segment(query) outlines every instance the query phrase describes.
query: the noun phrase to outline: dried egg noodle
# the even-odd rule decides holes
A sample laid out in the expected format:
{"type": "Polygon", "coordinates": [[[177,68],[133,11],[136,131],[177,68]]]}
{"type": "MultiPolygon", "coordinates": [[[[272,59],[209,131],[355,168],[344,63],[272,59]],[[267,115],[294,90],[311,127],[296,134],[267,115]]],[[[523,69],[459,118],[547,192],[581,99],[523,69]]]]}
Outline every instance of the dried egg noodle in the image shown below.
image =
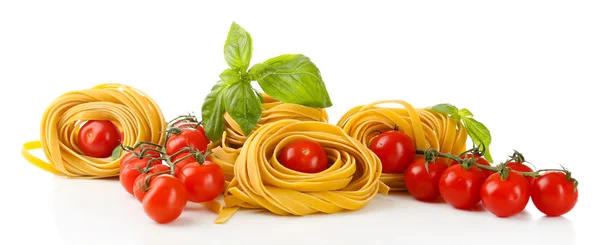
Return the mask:
{"type": "MultiPolygon", "coordinates": [[[[369,146],[372,140],[380,133],[391,130],[397,127],[411,137],[419,150],[425,150],[429,148],[433,148],[443,153],[460,154],[466,150],[466,144],[467,134],[466,129],[455,120],[447,116],[428,109],[416,109],[410,104],[401,100],[381,100],[366,105],[354,107],[341,117],[337,125],[342,128],[349,135],[361,141],[364,145],[369,146]],[[382,104],[393,103],[403,107],[383,107],[382,104]]],[[[404,174],[391,174],[383,173],[380,180],[390,187],[392,191],[402,191],[406,190],[404,183],[404,174]]]]}
{"type": "MultiPolygon", "coordinates": [[[[238,124],[225,112],[225,130],[221,140],[214,143],[210,146],[212,154],[210,159],[222,167],[227,181],[233,180],[233,167],[242,146],[247,140],[238,124]]],[[[286,119],[293,119],[303,121],[315,121],[328,122],[328,115],[325,109],[308,107],[296,104],[287,103],[283,103],[263,93],[264,99],[262,105],[262,115],[257,125],[253,131],[265,124],[286,119]]]]}
{"type": "Polygon", "coordinates": [[[121,84],[101,84],[90,89],[69,92],[62,95],[52,102],[47,108],[41,120],[41,140],[26,143],[23,148],[22,154],[29,162],[49,172],[70,177],[95,178],[118,176],[119,172],[120,159],[90,157],[83,154],[77,145],[77,134],[81,124],[88,120],[109,120],[115,123],[124,133],[124,145],[131,145],[143,141],[163,144],[165,137],[161,131],[166,130],[166,122],[160,109],[154,101],[140,90],[121,84]],[[42,160],[32,155],[28,150],[42,148],[49,163],[42,160]]]}
{"type": "Polygon", "coordinates": [[[343,132],[341,128],[324,122],[289,120],[280,120],[263,125],[251,134],[241,149],[234,166],[235,177],[228,186],[224,196],[225,207],[214,222],[220,224],[226,222],[239,208],[264,209],[279,215],[294,215],[301,216],[316,213],[334,213],[346,210],[358,210],[367,204],[378,192],[387,193],[388,188],[379,181],[382,169],[380,161],[375,154],[359,141],[343,132]],[[322,145],[327,153],[330,165],[328,169],[318,173],[312,174],[297,172],[289,169],[278,163],[276,154],[289,143],[301,139],[311,139],[322,145]]]}

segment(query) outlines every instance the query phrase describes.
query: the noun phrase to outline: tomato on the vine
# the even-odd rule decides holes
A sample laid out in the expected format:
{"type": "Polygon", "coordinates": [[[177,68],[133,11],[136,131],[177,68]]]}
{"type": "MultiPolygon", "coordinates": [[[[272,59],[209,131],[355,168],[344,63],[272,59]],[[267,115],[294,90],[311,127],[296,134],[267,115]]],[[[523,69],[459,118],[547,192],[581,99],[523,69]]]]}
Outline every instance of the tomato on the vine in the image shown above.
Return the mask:
{"type": "MultiPolygon", "coordinates": [[[[461,156],[461,159],[465,160],[466,159],[474,158],[476,163],[487,166],[491,166],[491,164],[484,158],[481,155],[477,154],[468,153],[461,156]]],[[[493,174],[494,172],[488,170],[482,169],[481,170],[483,173],[485,178],[486,178],[493,174]]],[[[452,160],[450,164],[451,166],[453,165],[457,165],[458,163],[457,161],[453,160],[452,160]]]]}
{"type": "Polygon", "coordinates": [[[193,202],[200,203],[213,200],[221,194],[225,187],[225,178],[223,170],[220,166],[209,161],[205,161],[202,165],[196,162],[188,163],[181,171],[179,178],[183,184],[187,192],[188,200],[193,202]]]}
{"type": "Polygon", "coordinates": [[[277,160],[285,167],[299,172],[308,173],[317,173],[325,170],[329,167],[327,154],[322,146],[313,140],[303,139],[294,141],[288,144],[278,153],[277,160]]]}
{"type": "Polygon", "coordinates": [[[149,162],[151,167],[155,165],[159,165],[163,162],[160,160],[153,160],[150,158],[145,158],[141,159],[135,158],[126,163],[120,172],[119,177],[120,182],[123,188],[132,195],[134,195],[133,190],[133,186],[136,179],[141,173],[143,173],[138,170],[146,168],[149,162]]]}
{"type": "Polygon", "coordinates": [[[199,126],[198,129],[190,128],[182,128],[180,134],[172,134],[168,140],[166,144],[166,151],[167,155],[172,156],[179,151],[184,148],[188,147],[200,152],[205,153],[206,150],[210,141],[205,134],[203,129],[199,126]]]}
{"type": "Polygon", "coordinates": [[[153,220],[158,223],[168,223],[173,221],[181,215],[187,203],[187,193],[181,181],[173,176],[168,174],[155,176],[150,182],[150,186],[142,201],[143,208],[146,214],[153,220]]]}
{"type": "Polygon", "coordinates": [[[537,209],[548,216],[560,216],[572,210],[578,201],[578,189],[576,189],[574,180],[569,180],[564,172],[547,172],[535,179],[531,187],[531,199],[537,209]]]}
{"type": "Polygon", "coordinates": [[[148,149],[150,150],[145,150],[144,155],[142,159],[146,158],[150,159],[155,158],[160,158],[161,156],[160,152],[153,147],[149,145],[144,145],[140,147],[138,147],[131,152],[127,152],[121,159],[120,168],[121,171],[128,163],[128,162],[134,159],[140,159],[135,154],[135,153],[140,154],[143,149],[148,149]]]}
{"type": "Polygon", "coordinates": [[[380,160],[382,164],[382,173],[402,173],[413,161],[416,155],[416,147],[412,139],[408,135],[401,131],[392,130],[380,134],[373,139],[369,146],[370,150],[374,152],[380,160]]]}
{"type": "Polygon", "coordinates": [[[443,172],[440,178],[439,187],[440,193],[444,200],[457,209],[468,209],[473,208],[476,204],[480,202],[480,190],[482,185],[486,178],[480,168],[471,165],[468,169],[464,169],[462,165],[458,164],[449,167],[443,172]]]}
{"type": "Polygon", "coordinates": [[[481,200],[485,208],[498,217],[508,217],[516,214],[525,209],[530,197],[530,184],[524,176],[512,170],[508,170],[508,175],[505,180],[502,180],[500,173],[495,173],[486,179],[481,188],[481,200]]]}
{"type": "Polygon", "coordinates": [[[133,194],[136,199],[141,203],[146,193],[147,189],[145,188],[149,187],[145,185],[146,177],[153,176],[151,175],[162,173],[160,172],[165,172],[170,170],[170,167],[166,165],[161,164],[159,165],[155,165],[150,168],[147,173],[141,173],[135,180],[133,186],[133,194]]]}
{"type": "Polygon", "coordinates": [[[445,161],[439,157],[433,162],[429,162],[426,169],[425,164],[425,158],[418,158],[410,165],[408,167],[404,173],[404,182],[409,193],[418,200],[425,201],[432,201],[436,199],[440,196],[439,187],[439,181],[442,174],[447,168],[445,161]]]}
{"type": "Polygon", "coordinates": [[[198,163],[198,162],[194,156],[190,156],[189,152],[186,154],[180,154],[175,156],[171,158],[171,162],[176,165],[175,166],[175,176],[179,178],[182,168],[191,163],[199,164],[198,163]]]}
{"type": "Polygon", "coordinates": [[[114,149],[119,146],[121,141],[120,136],[121,134],[117,126],[109,120],[91,120],[84,123],[79,130],[77,144],[79,149],[86,155],[91,157],[102,158],[110,157],[114,149]]]}
{"type": "MultiPolygon", "coordinates": [[[[506,167],[508,167],[508,168],[518,172],[533,172],[533,170],[528,166],[524,164],[519,162],[512,161],[507,163],[506,162],[506,167]]],[[[529,182],[531,184],[533,183],[534,177],[528,176],[526,177],[525,177],[529,182]]]]}

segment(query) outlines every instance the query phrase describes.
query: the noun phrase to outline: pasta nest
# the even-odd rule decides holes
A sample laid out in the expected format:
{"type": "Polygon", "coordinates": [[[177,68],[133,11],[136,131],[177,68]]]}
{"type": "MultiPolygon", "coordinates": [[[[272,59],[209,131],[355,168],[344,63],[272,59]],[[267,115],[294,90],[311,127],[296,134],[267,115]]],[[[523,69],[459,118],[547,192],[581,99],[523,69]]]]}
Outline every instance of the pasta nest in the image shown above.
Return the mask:
{"type": "Polygon", "coordinates": [[[124,145],[133,145],[139,142],[151,142],[157,144],[164,144],[165,136],[161,131],[165,130],[167,125],[161,110],[153,99],[138,89],[126,85],[114,83],[96,85],[92,88],[68,92],[55,99],[46,109],[41,121],[40,141],[29,142],[25,144],[22,153],[25,158],[35,165],[47,171],[68,177],[97,178],[110,177],[119,175],[120,156],[117,160],[112,158],[98,158],[87,156],[77,147],[77,135],[82,124],[89,120],[111,120],[124,134],[124,145]],[[44,161],[32,155],[29,150],[41,148],[49,162],[44,161]]]}
{"type": "Polygon", "coordinates": [[[388,192],[379,180],[382,170],[381,163],[377,156],[358,140],[348,135],[340,128],[334,125],[323,122],[291,120],[286,119],[265,124],[252,133],[240,150],[238,157],[233,168],[234,177],[227,187],[224,196],[225,208],[220,213],[215,223],[225,223],[239,208],[264,209],[279,215],[293,215],[300,216],[317,213],[334,213],[346,210],[357,210],[363,207],[379,192],[388,192]],[[329,160],[329,167],[324,171],[317,173],[302,173],[284,167],[277,159],[277,153],[291,142],[299,139],[308,139],[318,142],[325,150],[329,160]]]}
{"type": "MultiPolygon", "coordinates": [[[[212,153],[210,159],[223,168],[225,175],[227,181],[231,181],[234,177],[233,168],[242,146],[247,141],[248,137],[244,135],[238,124],[225,112],[225,128],[221,140],[212,143],[209,147],[212,153]]],[[[263,93],[262,114],[260,120],[253,130],[253,132],[263,125],[270,123],[288,119],[303,121],[313,121],[328,122],[328,115],[325,109],[319,108],[313,108],[296,104],[281,102],[263,93]]]]}
{"type": "MultiPolygon", "coordinates": [[[[362,142],[365,146],[369,146],[372,140],[380,133],[395,129],[401,130],[409,136],[413,141],[417,150],[425,150],[432,148],[444,153],[449,153],[457,155],[465,151],[466,147],[467,133],[465,128],[457,121],[445,115],[426,108],[420,108],[416,109],[410,104],[405,101],[399,100],[382,100],[367,104],[354,107],[345,113],[337,123],[346,133],[362,142]],[[387,104],[391,104],[394,106],[383,106],[387,104]]],[[[391,191],[407,191],[404,182],[404,174],[393,174],[383,173],[381,177],[381,181],[391,188],[391,191]]],[[[450,159],[445,159],[446,163],[449,163],[450,159]]]]}

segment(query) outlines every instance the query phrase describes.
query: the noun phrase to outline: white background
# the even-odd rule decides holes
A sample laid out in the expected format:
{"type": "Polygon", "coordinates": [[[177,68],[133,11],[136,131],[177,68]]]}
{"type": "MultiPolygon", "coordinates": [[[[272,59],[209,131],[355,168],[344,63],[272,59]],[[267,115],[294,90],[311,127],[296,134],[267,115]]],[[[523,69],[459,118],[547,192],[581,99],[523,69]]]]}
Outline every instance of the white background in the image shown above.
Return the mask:
{"type": "Polygon", "coordinates": [[[3,166],[0,194],[0,244],[61,244],[204,244],[249,243],[282,244],[299,243],[416,244],[427,243],[450,244],[590,244],[595,237],[598,200],[598,119],[600,63],[600,7],[597,1],[469,1],[351,2],[299,1],[295,2],[167,1],[160,3],[153,1],[1,1],[0,6],[0,65],[3,166]],[[212,225],[215,215],[192,204],[179,220],[169,225],[157,225],[145,216],[140,205],[123,191],[118,182],[105,180],[85,181],[55,177],[30,165],[19,154],[22,143],[39,138],[39,122],[47,105],[64,92],[91,87],[104,82],[118,82],[141,88],[158,102],[167,118],[192,111],[199,115],[203,99],[226,65],[223,58],[223,45],[232,20],[249,31],[254,39],[253,64],[284,53],[301,53],[310,57],[320,68],[334,104],[329,110],[332,124],[350,107],[382,99],[403,99],[419,108],[445,102],[470,109],[492,132],[493,140],[491,151],[498,162],[517,148],[539,168],[553,168],[561,164],[570,169],[580,181],[580,199],[574,210],[561,218],[547,219],[530,203],[524,213],[502,220],[484,210],[469,212],[454,210],[446,204],[423,204],[405,195],[378,196],[363,210],[349,213],[303,217],[283,217],[247,211],[238,212],[226,225],[212,225]]]}

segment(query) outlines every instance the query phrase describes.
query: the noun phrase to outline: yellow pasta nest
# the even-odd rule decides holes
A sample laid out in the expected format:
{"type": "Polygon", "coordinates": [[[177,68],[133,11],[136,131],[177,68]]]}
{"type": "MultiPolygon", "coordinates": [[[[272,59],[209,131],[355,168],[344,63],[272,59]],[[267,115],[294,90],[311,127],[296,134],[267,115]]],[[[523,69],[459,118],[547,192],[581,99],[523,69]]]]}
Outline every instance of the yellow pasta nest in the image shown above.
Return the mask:
{"type": "Polygon", "coordinates": [[[290,120],[281,120],[263,125],[248,138],[241,150],[233,168],[235,177],[229,184],[224,196],[226,208],[221,211],[215,223],[225,223],[239,208],[264,209],[279,215],[294,215],[301,216],[316,213],[334,213],[346,210],[358,210],[367,204],[378,192],[384,192],[388,191],[379,180],[382,170],[381,163],[377,156],[359,141],[349,136],[340,128],[334,125],[323,122],[290,120]],[[298,172],[288,169],[278,162],[277,153],[289,143],[301,139],[309,139],[317,142],[324,147],[329,159],[330,167],[324,171],[312,174],[298,172]]]}
{"type": "Polygon", "coordinates": [[[57,174],[65,175],[69,177],[96,178],[118,176],[119,172],[120,159],[104,158],[95,158],[84,155],[77,145],[77,134],[81,124],[88,120],[110,120],[124,132],[124,145],[132,145],[142,141],[162,144],[166,138],[161,131],[166,129],[166,123],[160,109],[154,101],[143,92],[132,87],[120,84],[101,84],[92,88],[76,91],[67,92],[56,99],[48,106],[42,118],[40,140],[26,143],[22,151],[22,155],[33,164],[47,171],[57,174]],[[44,161],[32,155],[29,151],[41,147],[49,162],[44,161]]]}
{"type": "MultiPolygon", "coordinates": [[[[212,152],[211,160],[219,165],[223,168],[227,182],[233,180],[233,167],[242,146],[246,141],[248,137],[243,134],[241,129],[237,123],[225,112],[225,129],[221,140],[210,145],[209,147],[212,152]]],[[[283,103],[263,93],[264,99],[262,105],[262,114],[258,123],[253,132],[257,130],[260,126],[270,123],[286,119],[291,119],[303,121],[313,121],[328,122],[328,115],[325,109],[308,107],[300,105],[288,103],[283,103]]]]}
{"type": "MultiPolygon", "coordinates": [[[[365,146],[369,146],[372,140],[380,133],[391,130],[397,127],[411,137],[415,145],[418,150],[426,150],[431,147],[443,153],[460,154],[466,150],[466,146],[467,134],[466,129],[455,120],[450,118],[446,115],[427,109],[416,109],[410,104],[401,100],[382,100],[365,105],[357,106],[351,109],[342,116],[337,124],[340,127],[349,135],[361,141],[365,146]],[[395,104],[396,106],[385,107],[384,104],[395,104]]],[[[391,174],[383,173],[380,180],[390,187],[392,191],[406,191],[403,174],[391,174]]]]}

